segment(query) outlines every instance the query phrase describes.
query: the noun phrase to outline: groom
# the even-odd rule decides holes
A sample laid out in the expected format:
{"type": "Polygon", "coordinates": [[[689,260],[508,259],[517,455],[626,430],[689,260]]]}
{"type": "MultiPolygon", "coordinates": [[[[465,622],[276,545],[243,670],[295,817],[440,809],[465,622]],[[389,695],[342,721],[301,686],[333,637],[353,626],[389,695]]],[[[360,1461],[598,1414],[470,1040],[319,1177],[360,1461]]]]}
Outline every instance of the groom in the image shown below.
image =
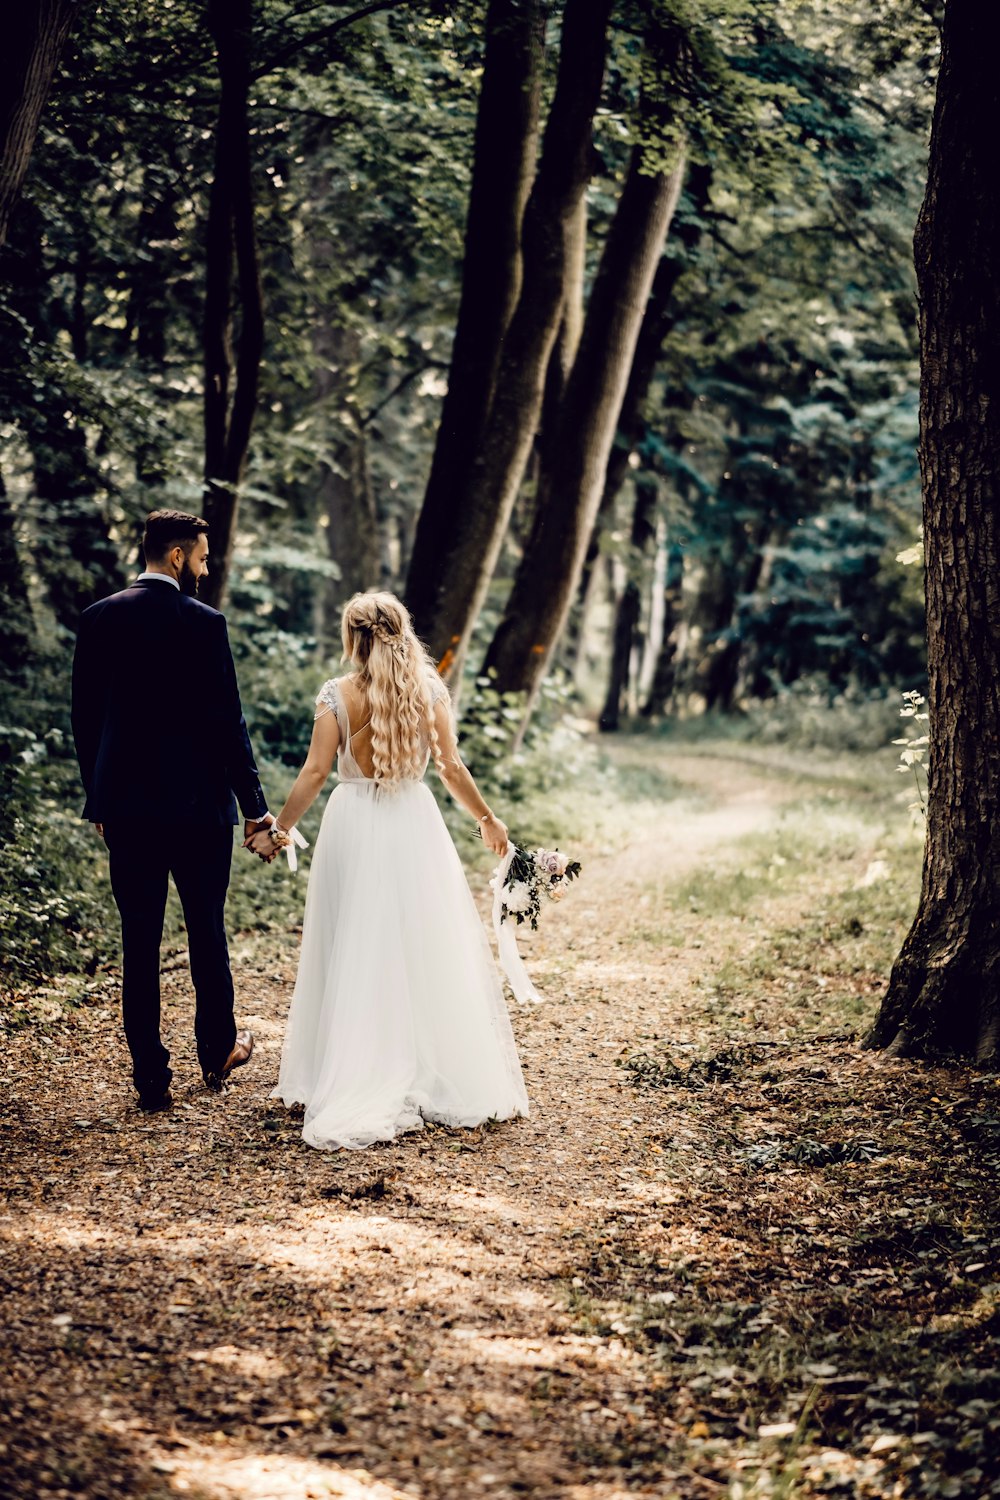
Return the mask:
{"type": "Polygon", "coordinates": [[[208,522],[178,511],[155,511],[148,516],[142,541],[145,569],[131,586],[89,607],[81,617],[73,670],[72,726],[86,799],[83,816],[95,824],[109,848],[111,885],[121,918],[123,951],[123,1019],[141,1108],[152,1112],[171,1105],[169,1054],[160,1039],[159,955],[169,875],[173,875],[183,908],[196,1001],[195,1033],[199,1060],[207,1086],[218,1091],[231,1071],[250,1060],[253,1033],[235,1028],[233,988],[224,923],[238,797],[248,836],[270,822],[244,720],[224,616],[195,597],[200,579],[208,574],[208,522]]]}

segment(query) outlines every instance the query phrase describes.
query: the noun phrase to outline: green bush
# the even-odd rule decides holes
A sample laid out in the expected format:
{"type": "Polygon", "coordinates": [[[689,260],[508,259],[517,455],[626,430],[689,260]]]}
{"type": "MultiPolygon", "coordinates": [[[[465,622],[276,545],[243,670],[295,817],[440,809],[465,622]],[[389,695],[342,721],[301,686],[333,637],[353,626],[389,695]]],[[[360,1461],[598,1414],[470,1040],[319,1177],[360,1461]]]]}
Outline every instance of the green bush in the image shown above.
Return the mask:
{"type": "Polygon", "coordinates": [[[118,924],[108,879],[105,849],[89,825],[80,820],[82,793],[74,762],[67,756],[64,732],[54,727],[43,736],[28,728],[4,726],[0,728],[0,798],[7,809],[5,858],[0,863],[0,984],[6,996],[38,983],[51,974],[91,972],[118,953],[118,924]]]}
{"type": "Polygon", "coordinates": [[[305,758],[312,732],[314,699],[324,680],[338,671],[336,665],[319,661],[316,640],[276,629],[243,622],[231,637],[245,715],[256,755],[261,762],[274,762],[297,768],[305,758]]]}
{"type": "MultiPolygon", "coordinates": [[[[110,888],[106,849],[80,815],[83,799],[69,728],[70,653],[57,649],[34,663],[30,689],[5,683],[2,701],[7,728],[0,728],[0,796],[8,811],[6,856],[0,868],[0,990],[7,997],[27,992],[55,975],[90,974],[121,959],[119,921],[110,888]]],[[[570,689],[557,679],[545,685],[521,747],[511,750],[524,710],[521,696],[498,694],[489,678],[479,678],[464,696],[459,727],[460,746],[485,794],[520,838],[556,843],[566,833],[566,812],[550,794],[602,780],[596,744],[573,719],[570,689]]],[[[312,728],[314,696],[323,679],[338,672],[338,662],[319,662],[314,640],[251,624],[232,633],[242,698],[266,793],[273,808],[279,807],[307,750],[312,728]]],[[[269,868],[236,849],[228,908],[231,933],[283,934],[301,926],[311,849],[302,856],[299,877],[289,875],[283,860],[269,868]]],[[[465,812],[454,804],[432,769],[427,776],[465,863],[483,870],[491,862],[465,812]]],[[[183,946],[183,919],[172,887],[164,927],[165,944],[183,946]]],[[[330,786],[302,821],[304,836],[314,843],[330,786]]]]}

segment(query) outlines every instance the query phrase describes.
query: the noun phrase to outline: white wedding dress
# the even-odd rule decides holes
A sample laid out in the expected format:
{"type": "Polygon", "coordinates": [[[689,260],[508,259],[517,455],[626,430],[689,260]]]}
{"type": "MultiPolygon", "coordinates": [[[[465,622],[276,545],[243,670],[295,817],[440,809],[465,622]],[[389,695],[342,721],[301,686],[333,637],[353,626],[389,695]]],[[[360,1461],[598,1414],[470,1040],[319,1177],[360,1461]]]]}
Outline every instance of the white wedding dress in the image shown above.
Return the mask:
{"type": "Polygon", "coordinates": [[[422,1126],[425,1120],[466,1127],[528,1114],[528,1102],[506,1006],[486,935],[453,843],[431,791],[420,780],[407,781],[394,793],[381,793],[354,760],[347,709],[336,679],[322,687],[316,703],[336,713],[340,732],[338,783],[327,803],[311,863],[300,962],[275,1096],[288,1105],[305,1105],[303,1140],[318,1148],[361,1148],[422,1126]]]}

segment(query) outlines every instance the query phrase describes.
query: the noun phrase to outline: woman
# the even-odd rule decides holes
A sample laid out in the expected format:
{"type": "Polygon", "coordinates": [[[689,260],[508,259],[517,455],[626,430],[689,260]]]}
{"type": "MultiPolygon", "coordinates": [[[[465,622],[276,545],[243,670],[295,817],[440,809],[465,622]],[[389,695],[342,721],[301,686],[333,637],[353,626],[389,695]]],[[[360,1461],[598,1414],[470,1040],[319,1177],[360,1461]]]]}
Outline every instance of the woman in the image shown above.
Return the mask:
{"type": "Polygon", "coordinates": [[[247,846],[266,858],[274,854],[323,787],[337,756],[339,782],[326,806],[311,865],[299,969],[275,1096],[289,1105],[305,1105],[304,1141],[320,1148],[362,1148],[433,1120],[460,1127],[527,1114],[527,1098],[508,1016],[489,947],[458,856],[433,797],[422,781],[430,752],[446,788],[477,822],[486,845],[500,857],[507,848],[507,829],[487,806],[457,750],[447,691],[414,633],[406,608],[389,593],[357,594],[344,609],[342,627],[344,652],[357,671],[325,683],[318,696],[311,749],[275,825],[250,839],[247,846]]]}

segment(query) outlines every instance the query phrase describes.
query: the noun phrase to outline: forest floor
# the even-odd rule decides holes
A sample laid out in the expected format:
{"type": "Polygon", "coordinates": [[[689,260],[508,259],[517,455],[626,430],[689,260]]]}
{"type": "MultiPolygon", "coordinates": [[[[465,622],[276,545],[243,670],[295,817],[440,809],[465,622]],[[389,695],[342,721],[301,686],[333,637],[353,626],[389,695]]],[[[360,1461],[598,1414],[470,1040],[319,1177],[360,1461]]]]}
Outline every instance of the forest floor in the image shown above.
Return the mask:
{"type": "Polygon", "coordinates": [[[270,1099],[294,972],[295,936],[234,943],[241,1016],[257,1033],[256,1055],[219,1098],[203,1091],[194,1061],[187,969],[178,953],[165,976],[165,1019],[175,1060],[174,1110],[145,1118],[131,1100],[111,973],[71,997],[57,984],[11,1011],[2,1065],[3,1414],[0,1418],[0,1491],[4,1496],[221,1500],[515,1497],[983,1496],[1000,1494],[1000,1207],[1000,1080],[970,1072],[885,1061],[858,1046],[914,904],[920,852],[887,761],[738,745],[622,738],[602,785],[572,792],[583,877],[521,947],[545,1003],[513,1014],[531,1099],[530,1119],[464,1134],[434,1127],[361,1154],[318,1154],[300,1143],[299,1124],[270,1099]]]}

